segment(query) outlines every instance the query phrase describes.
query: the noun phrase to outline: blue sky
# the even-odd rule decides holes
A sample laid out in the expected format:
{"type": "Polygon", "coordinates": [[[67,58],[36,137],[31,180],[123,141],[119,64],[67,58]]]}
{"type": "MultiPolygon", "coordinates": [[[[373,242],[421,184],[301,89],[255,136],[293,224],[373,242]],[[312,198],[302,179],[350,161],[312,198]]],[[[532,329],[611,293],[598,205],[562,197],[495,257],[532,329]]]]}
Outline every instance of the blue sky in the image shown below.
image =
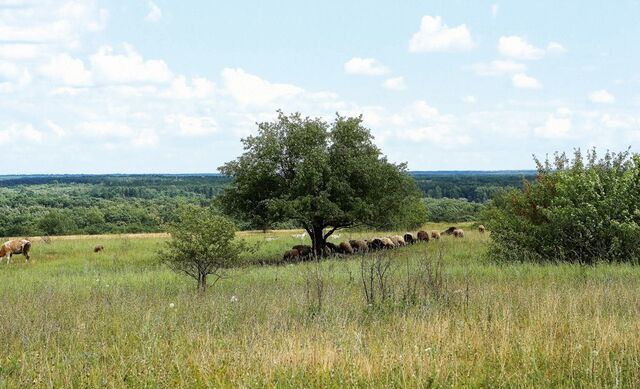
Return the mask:
{"type": "Polygon", "coordinates": [[[0,174],[49,173],[163,173],[215,172],[217,167],[241,153],[240,139],[255,132],[255,122],[274,119],[276,109],[332,119],[337,111],[343,115],[363,115],[379,146],[394,162],[407,162],[412,170],[491,170],[533,168],[531,154],[543,155],[558,150],[571,151],[574,147],[638,151],[640,135],[640,1],[487,1],[348,1],[299,2],[200,1],[0,0],[0,147],[3,151],[0,174]]]}

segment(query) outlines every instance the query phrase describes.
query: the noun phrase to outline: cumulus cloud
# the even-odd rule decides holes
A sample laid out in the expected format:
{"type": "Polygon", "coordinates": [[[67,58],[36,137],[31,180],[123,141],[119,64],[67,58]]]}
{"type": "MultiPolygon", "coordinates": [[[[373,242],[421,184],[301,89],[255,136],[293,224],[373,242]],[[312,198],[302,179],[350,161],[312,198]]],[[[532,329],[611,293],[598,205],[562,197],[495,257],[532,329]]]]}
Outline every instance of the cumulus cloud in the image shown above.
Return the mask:
{"type": "Polygon", "coordinates": [[[414,53],[423,52],[463,51],[474,48],[476,45],[467,26],[463,24],[456,27],[448,27],[442,20],[440,16],[432,16],[426,15],[422,17],[419,31],[412,36],[409,43],[409,51],[414,53]]]}
{"type": "Polygon", "coordinates": [[[162,10],[152,1],[148,1],[149,12],[148,13],[145,17],[146,21],[154,23],[159,21],[162,17],[162,10]]]}
{"type": "Polygon", "coordinates": [[[207,117],[195,117],[182,114],[173,114],[167,116],[165,120],[169,125],[176,126],[179,128],[179,134],[183,136],[189,136],[193,137],[209,135],[218,131],[218,127],[216,122],[213,118],[207,117]]]}
{"type": "Polygon", "coordinates": [[[549,114],[544,124],[541,126],[534,129],[534,133],[537,137],[549,139],[555,139],[568,138],[572,127],[572,112],[566,108],[559,108],[555,113],[549,114]]]}
{"type": "Polygon", "coordinates": [[[347,74],[360,75],[374,76],[387,74],[389,71],[389,69],[377,60],[373,58],[367,58],[355,57],[347,61],[344,65],[344,70],[347,74]]]}
{"type": "Polygon", "coordinates": [[[556,53],[560,54],[566,52],[566,48],[564,46],[557,42],[556,42],[551,41],[547,46],[547,52],[550,53],[556,53]]]}
{"type": "Polygon", "coordinates": [[[404,78],[404,77],[399,76],[401,77],[396,77],[390,78],[384,81],[383,85],[386,89],[399,91],[408,89],[405,83],[404,78]]]}
{"type": "Polygon", "coordinates": [[[603,90],[597,90],[590,93],[589,92],[588,99],[592,102],[598,104],[611,104],[615,102],[615,96],[606,90],[602,89],[603,90]]]}
{"type": "Polygon", "coordinates": [[[0,145],[15,143],[21,140],[26,140],[33,143],[41,143],[44,138],[43,132],[35,129],[31,123],[14,123],[4,128],[0,126],[0,145]]]}
{"type": "Polygon", "coordinates": [[[83,135],[91,137],[104,138],[130,138],[134,135],[134,131],[126,124],[109,121],[88,121],[80,123],[77,127],[77,130],[83,135]]]}
{"type": "Polygon", "coordinates": [[[517,88],[530,89],[539,89],[543,86],[538,80],[523,73],[517,73],[512,76],[512,81],[513,85],[517,88]]]}
{"type": "Polygon", "coordinates": [[[516,59],[523,60],[533,60],[542,58],[545,54],[544,50],[536,47],[527,42],[524,38],[517,36],[504,36],[499,38],[498,49],[502,55],[516,59]]]}
{"type": "Polygon", "coordinates": [[[66,54],[60,54],[54,57],[47,63],[40,67],[40,73],[52,80],[67,85],[77,86],[80,85],[88,85],[91,81],[91,72],[86,69],[82,60],[73,58],[70,55],[66,54]]]}
{"type": "Polygon", "coordinates": [[[495,60],[488,63],[477,63],[471,66],[471,69],[477,74],[481,76],[498,76],[524,72],[527,68],[526,65],[510,60],[495,60]]]}
{"type": "Polygon", "coordinates": [[[161,60],[145,60],[130,44],[124,44],[124,53],[118,53],[110,46],[103,46],[94,54],[90,58],[92,71],[97,82],[110,83],[164,83],[170,80],[173,76],[166,63],[161,60]]]}
{"type": "Polygon", "coordinates": [[[280,99],[289,99],[304,93],[303,89],[294,85],[281,83],[272,83],[252,74],[246,72],[242,69],[238,68],[225,68],[222,72],[222,77],[224,85],[229,94],[239,103],[245,105],[263,105],[268,104],[280,99]]]}

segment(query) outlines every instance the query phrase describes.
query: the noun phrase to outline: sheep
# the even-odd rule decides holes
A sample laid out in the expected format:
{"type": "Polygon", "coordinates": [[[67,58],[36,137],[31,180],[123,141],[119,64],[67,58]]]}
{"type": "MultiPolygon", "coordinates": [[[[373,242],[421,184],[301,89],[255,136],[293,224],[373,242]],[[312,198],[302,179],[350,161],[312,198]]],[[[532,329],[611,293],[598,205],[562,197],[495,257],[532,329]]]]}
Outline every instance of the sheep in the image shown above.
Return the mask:
{"type": "Polygon", "coordinates": [[[339,245],[340,250],[341,248],[342,254],[349,255],[353,255],[354,253],[354,251],[352,247],[349,242],[341,242],[339,245]]]}
{"type": "Polygon", "coordinates": [[[311,256],[312,252],[312,247],[307,245],[296,245],[291,248],[298,251],[301,258],[305,258],[311,256]]]}
{"type": "Polygon", "coordinates": [[[394,235],[396,236],[390,236],[389,238],[393,243],[395,247],[405,246],[406,244],[406,243],[403,237],[398,235],[394,235]]]}
{"type": "Polygon", "coordinates": [[[381,240],[383,244],[383,248],[388,249],[394,248],[395,246],[394,242],[389,238],[388,237],[384,237],[379,240],[381,240]]]}
{"type": "Polygon", "coordinates": [[[300,252],[296,249],[293,249],[286,251],[283,256],[283,261],[287,262],[292,261],[296,261],[300,259],[300,252]]]}
{"type": "Polygon", "coordinates": [[[429,235],[429,233],[423,230],[422,230],[417,233],[417,240],[420,241],[424,241],[428,242],[430,240],[429,235]]]}
{"type": "Polygon", "coordinates": [[[457,227],[452,226],[442,232],[443,235],[452,235],[453,233],[457,228],[457,227]]]}
{"type": "Polygon", "coordinates": [[[457,238],[464,238],[464,231],[461,229],[455,229],[453,232],[453,236],[457,238]]]}
{"type": "Polygon", "coordinates": [[[333,243],[329,242],[327,242],[326,241],[325,246],[324,256],[329,256],[338,253],[342,253],[342,252],[341,248],[333,243]]]}
{"type": "Polygon", "coordinates": [[[377,237],[372,239],[368,242],[368,246],[369,250],[373,251],[382,249],[385,245],[381,238],[377,238],[377,237]]]}
{"type": "Polygon", "coordinates": [[[479,233],[484,234],[486,230],[484,225],[479,225],[478,228],[479,233]]]}
{"type": "Polygon", "coordinates": [[[93,253],[98,253],[103,251],[104,250],[104,246],[102,245],[96,245],[93,250],[95,252],[93,253]]]}
{"type": "Polygon", "coordinates": [[[410,233],[406,233],[403,238],[407,245],[408,244],[412,244],[416,242],[416,238],[414,234],[410,233]]]}
{"type": "Polygon", "coordinates": [[[366,253],[368,250],[368,245],[366,241],[364,240],[350,240],[349,243],[354,251],[354,252],[361,253],[366,253]]]}
{"type": "Polygon", "coordinates": [[[441,236],[440,232],[434,230],[432,231],[431,232],[431,238],[437,240],[439,240],[441,236]]]}

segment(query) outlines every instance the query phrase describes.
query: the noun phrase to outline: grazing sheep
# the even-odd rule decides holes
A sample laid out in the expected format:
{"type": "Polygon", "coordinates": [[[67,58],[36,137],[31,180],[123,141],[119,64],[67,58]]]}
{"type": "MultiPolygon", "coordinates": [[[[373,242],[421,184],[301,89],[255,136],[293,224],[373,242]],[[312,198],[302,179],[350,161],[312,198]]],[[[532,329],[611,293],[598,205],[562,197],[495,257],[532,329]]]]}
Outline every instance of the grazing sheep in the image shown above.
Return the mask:
{"type": "Polygon", "coordinates": [[[403,237],[398,235],[394,235],[396,236],[391,236],[389,237],[396,247],[405,246],[406,244],[406,243],[403,237]]]}
{"type": "Polygon", "coordinates": [[[433,230],[435,231],[431,231],[431,238],[437,240],[439,240],[441,236],[440,232],[433,230]]]}
{"type": "Polygon", "coordinates": [[[479,233],[484,234],[486,230],[484,225],[479,225],[478,228],[479,233]]]}
{"type": "Polygon", "coordinates": [[[381,240],[383,244],[383,248],[388,249],[394,248],[395,246],[394,242],[389,238],[388,237],[384,237],[379,240],[381,240]]]}
{"type": "Polygon", "coordinates": [[[300,260],[300,253],[299,251],[295,249],[291,249],[291,250],[286,251],[283,256],[283,261],[287,262],[292,261],[296,261],[300,260]]]}
{"type": "Polygon", "coordinates": [[[422,230],[417,233],[417,240],[420,241],[424,241],[428,242],[430,240],[428,232],[422,230]]]}
{"type": "Polygon", "coordinates": [[[342,253],[342,252],[341,248],[333,243],[329,242],[327,242],[326,241],[325,246],[324,256],[329,256],[338,253],[342,253]]]}
{"type": "Polygon", "coordinates": [[[409,233],[406,233],[403,238],[407,245],[408,244],[413,244],[416,242],[416,238],[413,234],[409,233]]]}
{"type": "Polygon", "coordinates": [[[443,235],[452,235],[457,228],[457,227],[452,226],[442,232],[443,235]]]}
{"type": "Polygon", "coordinates": [[[104,251],[104,246],[102,245],[96,245],[94,248],[94,253],[96,253],[104,251]]]}
{"type": "Polygon", "coordinates": [[[340,250],[341,248],[342,254],[349,255],[353,255],[354,253],[354,251],[350,243],[348,242],[341,242],[339,245],[340,250]]]}
{"type": "Polygon", "coordinates": [[[381,238],[374,238],[368,242],[368,246],[369,250],[373,251],[382,249],[386,246],[381,238]]]}
{"type": "Polygon", "coordinates": [[[455,229],[453,232],[453,236],[457,238],[464,238],[464,231],[461,229],[455,229]]]}
{"type": "Polygon", "coordinates": [[[349,243],[355,253],[366,253],[368,250],[368,245],[366,241],[364,240],[350,240],[349,243]]]}
{"type": "Polygon", "coordinates": [[[299,252],[300,257],[305,258],[311,255],[312,253],[312,247],[307,245],[296,245],[291,248],[299,252]]]}

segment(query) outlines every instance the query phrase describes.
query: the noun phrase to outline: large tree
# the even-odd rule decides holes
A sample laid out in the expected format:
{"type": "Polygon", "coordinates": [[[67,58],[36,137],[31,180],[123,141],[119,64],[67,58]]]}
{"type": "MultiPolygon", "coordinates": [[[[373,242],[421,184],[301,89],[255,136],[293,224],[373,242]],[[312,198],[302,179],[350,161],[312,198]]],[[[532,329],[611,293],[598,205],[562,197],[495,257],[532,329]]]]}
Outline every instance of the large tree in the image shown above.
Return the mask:
{"type": "Polygon", "coordinates": [[[369,130],[363,126],[361,117],[338,117],[330,124],[318,118],[306,118],[297,113],[288,116],[280,112],[276,121],[259,123],[257,135],[243,139],[244,153],[237,159],[227,163],[219,169],[223,174],[233,177],[233,181],[220,196],[219,201],[223,208],[246,220],[260,220],[268,224],[280,221],[293,220],[306,230],[310,237],[316,255],[322,255],[327,238],[338,229],[356,226],[385,227],[395,227],[399,221],[413,220],[414,227],[424,221],[426,212],[420,199],[421,195],[413,180],[407,173],[405,164],[395,164],[388,162],[374,142],[369,130]]]}

